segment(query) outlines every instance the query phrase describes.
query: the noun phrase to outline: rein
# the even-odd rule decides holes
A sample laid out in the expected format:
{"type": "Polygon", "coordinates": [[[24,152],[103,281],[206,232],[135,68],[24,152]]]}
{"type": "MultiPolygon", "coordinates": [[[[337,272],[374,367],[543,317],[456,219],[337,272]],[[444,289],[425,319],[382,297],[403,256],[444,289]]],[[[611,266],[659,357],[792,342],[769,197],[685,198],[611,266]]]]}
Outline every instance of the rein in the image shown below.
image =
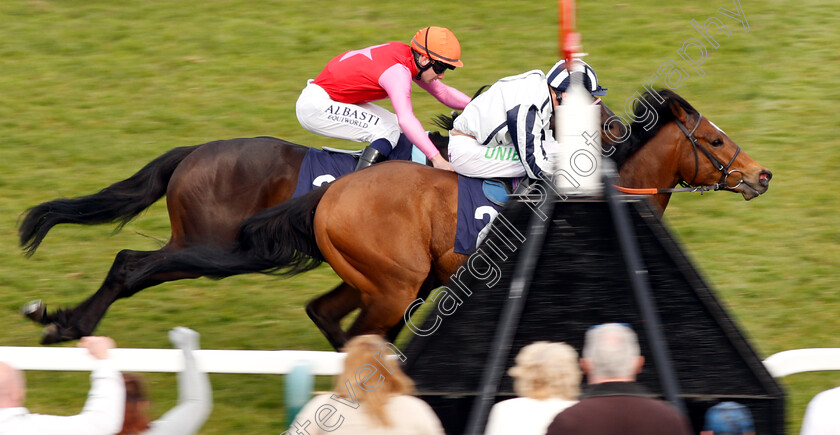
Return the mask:
{"type": "Polygon", "coordinates": [[[730,161],[725,165],[710,152],[700,144],[694,135],[702,119],[702,114],[698,114],[697,120],[691,131],[678,119],[673,120],[683,133],[689,140],[693,148],[695,159],[695,172],[690,183],[683,180],[680,184],[682,188],[627,188],[619,186],[613,186],[618,190],[624,193],[631,194],[653,195],[666,193],[689,192],[700,192],[701,194],[707,191],[730,190],[736,189],[743,181],[742,177],[735,186],[730,186],[727,180],[730,175],[737,172],[740,173],[740,170],[730,168],[741,151],[741,147],[738,144],[734,154],[730,161]],[[699,172],[699,163],[698,148],[705,155],[716,169],[721,172],[721,177],[717,184],[705,186],[695,186],[693,185],[699,172]]]}
{"type": "Polygon", "coordinates": [[[619,191],[627,194],[646,195],[653,195],[666,193],[689,192],[700,192],[701,194],[708,191],[716,191],[726,189],[718,184],[707,186],[694,186],[679,188],[628,188],[616,185],[612,186],[619,191]]]}

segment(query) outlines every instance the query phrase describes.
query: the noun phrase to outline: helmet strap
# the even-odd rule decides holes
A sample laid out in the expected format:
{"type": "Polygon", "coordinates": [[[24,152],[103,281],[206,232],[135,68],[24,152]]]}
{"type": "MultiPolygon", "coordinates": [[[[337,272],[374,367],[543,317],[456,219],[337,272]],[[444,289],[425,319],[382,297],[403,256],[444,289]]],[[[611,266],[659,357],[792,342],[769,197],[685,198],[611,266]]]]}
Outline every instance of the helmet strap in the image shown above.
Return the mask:
{"type": "Polygon", "coordinates": [[[559,91],[558,89],[554,88],[549,85],[548,88],[549,88],[549,92],[550,96],[553,92],[558,103],[558,105],[562,104],[562,99],[564,92],[559,91]]]}
{"type": "Polygon", "coordinates": [[[415,50],[411,49],[416,67],[417,65],[418,72],[414,79],[420,81],[422,73],[432,67],[433,63],[430,57],[427,56],[428,62],[425,66],[421,65],[419,58],[422,55],[415,50]]]}
{"type": "Polygon", "coordinates": [[[418,68],[418,72],[416,76],[415,75],[415,80],[420,80],[422,73],[432,67],[432,58],[429,52],[428,43],[428,38],[430,30],[430,26],[428,26],[425,33],[424,38],[424,48],[426,52],[426,56],[429,61],[426,66],[421,66],[419,62],[419,53],[412,49],[414,56],[415,63],[418,68]]]}

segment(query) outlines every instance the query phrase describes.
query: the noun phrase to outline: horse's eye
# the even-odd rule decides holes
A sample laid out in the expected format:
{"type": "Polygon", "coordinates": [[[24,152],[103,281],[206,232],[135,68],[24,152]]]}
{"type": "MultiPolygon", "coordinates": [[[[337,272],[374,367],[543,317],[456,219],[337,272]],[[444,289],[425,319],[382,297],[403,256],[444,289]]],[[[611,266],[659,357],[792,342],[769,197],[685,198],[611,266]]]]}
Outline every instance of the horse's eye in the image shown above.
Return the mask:
{"type": "Polygon", "coordinates": [[[715,139],[715,140],[711,142],[711,145],[715,147],[718,147],[722,145],[723,144],[722,140],[718,139],[715,139]]]}

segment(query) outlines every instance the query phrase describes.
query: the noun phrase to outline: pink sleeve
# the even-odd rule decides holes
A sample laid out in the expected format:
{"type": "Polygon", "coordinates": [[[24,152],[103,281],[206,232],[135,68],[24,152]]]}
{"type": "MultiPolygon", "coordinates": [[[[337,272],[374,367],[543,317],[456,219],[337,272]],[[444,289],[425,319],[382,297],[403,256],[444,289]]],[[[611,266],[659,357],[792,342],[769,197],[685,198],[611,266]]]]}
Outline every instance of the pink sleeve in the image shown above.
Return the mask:
{"type": "Polygon", "coordinates": [[[419,86],[424,89],[445,105],[456,110],[463,110],[472,99],[462,92],[437,80],[427,84],[421,81],[416,81],[419,86]]]}
{"type": "Polygon", "coordinates": [[[396,114],[400,128],[407,138],[423,152],[430,160],[439,154],[438,150],[430,140],[419,120],[414,115],[410,97],[412,80],[411,74],[405,66],[396,64],[384,72],[379,79],[379,83],[389,96],[396,114]]]}

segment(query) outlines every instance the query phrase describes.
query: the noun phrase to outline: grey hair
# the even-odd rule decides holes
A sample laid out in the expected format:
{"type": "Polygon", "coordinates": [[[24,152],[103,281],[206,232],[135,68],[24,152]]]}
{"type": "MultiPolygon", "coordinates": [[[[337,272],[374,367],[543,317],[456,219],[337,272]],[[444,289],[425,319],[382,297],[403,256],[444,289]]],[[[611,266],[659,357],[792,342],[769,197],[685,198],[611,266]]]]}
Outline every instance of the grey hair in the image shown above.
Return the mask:
{"type": "Polygon", "coordinates": [[[583,357],[590,361],[590,376],[598,378],[630,378],[636,375],[636,362],[641,353],[637,337],[634,331],[626,326],[615,323],[608,323],[593,328],[586,332],[583,357]]]}

